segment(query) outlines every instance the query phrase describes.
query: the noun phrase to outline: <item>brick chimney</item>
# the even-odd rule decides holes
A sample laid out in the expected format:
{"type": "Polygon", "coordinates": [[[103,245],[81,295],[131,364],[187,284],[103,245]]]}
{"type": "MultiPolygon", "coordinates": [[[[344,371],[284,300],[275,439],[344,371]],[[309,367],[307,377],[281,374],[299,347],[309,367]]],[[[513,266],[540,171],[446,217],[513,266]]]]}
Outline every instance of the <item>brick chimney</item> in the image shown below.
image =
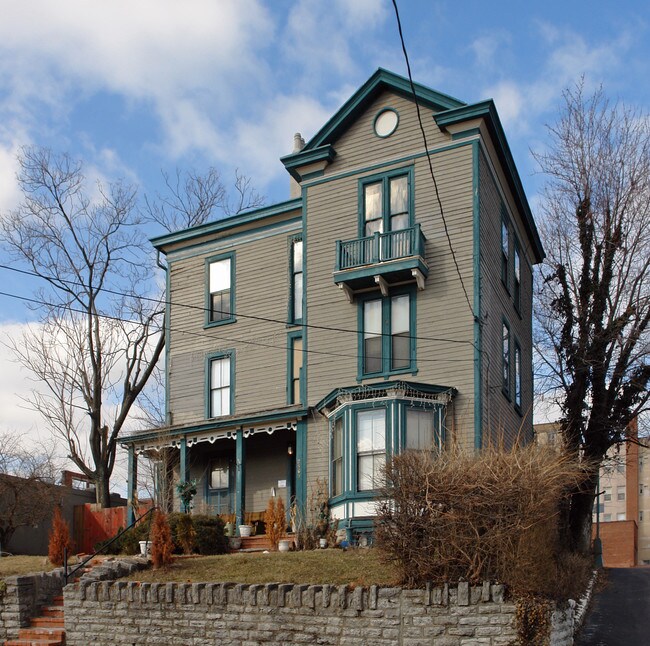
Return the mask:
{"type": "MultiPolygon", "coordinates": [[[[303,149],[305,145],[305,141],[300,133],[295,133],[293,140],[293,147],[292,154],[298,153],[303,149]]],[[[299,183],[292,177],[290,177],[290,199],[300,197],[301,193],[301,188],[299,183]]]]}

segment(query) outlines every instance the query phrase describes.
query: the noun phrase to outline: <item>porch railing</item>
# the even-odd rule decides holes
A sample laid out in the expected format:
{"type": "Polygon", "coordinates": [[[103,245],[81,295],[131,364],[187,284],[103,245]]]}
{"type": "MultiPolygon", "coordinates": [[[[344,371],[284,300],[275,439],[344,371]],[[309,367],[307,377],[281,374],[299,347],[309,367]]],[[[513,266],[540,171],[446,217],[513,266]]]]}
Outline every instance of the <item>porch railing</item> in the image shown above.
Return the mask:
{"type": "Polygon", "coordinates": [[[424,257],[425,238],[418,223],[409,228],[383,233],[378,232],[370,236],[344,241],[337,241],[336,260],[336,271],[344,270],[378,263],[416,256],[424,257]]]}

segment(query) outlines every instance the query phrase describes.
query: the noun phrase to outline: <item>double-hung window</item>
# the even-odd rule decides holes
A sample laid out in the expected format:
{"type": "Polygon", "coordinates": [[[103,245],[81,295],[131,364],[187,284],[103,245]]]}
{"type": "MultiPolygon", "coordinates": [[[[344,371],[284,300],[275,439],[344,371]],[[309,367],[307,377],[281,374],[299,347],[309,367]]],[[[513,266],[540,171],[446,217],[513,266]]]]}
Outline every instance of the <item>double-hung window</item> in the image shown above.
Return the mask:
{"type": "Polygon", "coordinates": [[[502,281],[506,289],[510,290],[509,279],[509,259],[510,255],[509,244],[509,228],[505,213],[502,213],[501,226],[501,275],[502,281]]]}
{"type": "Polygon", "coordinates": [[[511,364],[510,351],[510,329],[507,323],[504,321],[502,325],[502,392],[510,399],[510,368],[511,364]]]}
{"type": "Polygon", "coordinates": [[[383,470],[386,460],[386,410],[382,409],[362,410],[356,412],[357,485],[357,491],[368,491],[378,488],[383,483],[383,470]]]}
{"type": "Polygon", "coordinates": [[[361,305],[362,331],[361,374],[365,375],[386,374],[411,370],[414,366],[414,336],[413,323],[414,295],[411,292],[384,297],[364,300],[361,305]]]}
{"type": "Polygon", "coordinates": [[[300,404],[302,400],[302,392],[303,358],[304,354],[303,349],[303,338],[301,333],[293,333],[289,334],[288,341],[289,341],[288,350],[289,354],[288,359],[288,404],[300,404]]]}
{"type": "Polygon", "coordinates": [[[291,238],[290,263],[290,271],[291,275],[290,280],[290,294],[289,315],[290,323],[301,323],[303,318],[303,241],[300,237],[291,238]]]}
{"type": "Polygon", "coordinates": [[[332,448],[331,461],[332,465],[331,482],[332,498],[343,493],[343,416],[338,416],[334,422],[332,432],[332,448]]]}
{"type": "Polygon", "coordinates": [[[514,402],[516,407],[521,411],[522,403],[522,355],[521,348],[518,342],[515,339],[514,354],[514,402]]]}
{"type": "Polygon", "coordinates": [[[513,258],[514,262],[514,275],[513,294],[514,306],[517,312],[521,314],[521,258],[519,245],[515,237],[513,258]]]}
{"type": "Polygon", "coordinates": [[[208,260],[208,292],[207,315],[207,324],[218,324],[234,321],[234,292],[233,285],[234,263],[234,255],[208,260]]]}
{"type": "Polygon", "coordinates": [[[231,378],[232,358],[230,354],[209,359],[209,418],[231,415],[232,390],[231,378]]]}

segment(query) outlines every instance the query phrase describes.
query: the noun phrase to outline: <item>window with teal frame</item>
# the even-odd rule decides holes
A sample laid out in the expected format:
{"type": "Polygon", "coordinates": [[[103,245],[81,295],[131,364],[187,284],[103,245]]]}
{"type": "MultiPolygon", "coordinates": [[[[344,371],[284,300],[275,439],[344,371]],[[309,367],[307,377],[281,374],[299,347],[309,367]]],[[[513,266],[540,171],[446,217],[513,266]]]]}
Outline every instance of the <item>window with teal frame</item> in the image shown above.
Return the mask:
{"type": "Polygon", "coordinates": [[[511,379],[510,375],[511,369],[510,333],[510,327],[505,318],[502,323],[502,391],[507,398],[510,399],[511,385],[511,379]]]}
{"type": "Polygon", "coordinates": [[[301,236],[295,236],[290,239],[290,283],[289,324],[300,324],[303,320],[304,294],[303,284],[304,268],[303,241],[301,236]]]}
{"type": "Polygon", "coordinates": [[[206,326],[220,325],[235,322],[235,291],[234,287],[235,265],[235,259],[234,252],[206,259],[206,266],[206,326]]]}
{"type": "Polygon", "coordinates": [[[213,418],[232,415],[234,406],[234,355],[232,351],[208,355],[207,360],[206,391],[206,418],[213,418]]]}
{"type": "Polygon", "coordinates": [[[413,225],[413,190],[412,169],[399,169],[391,172],[360,179],[360,205],[359,236],[364,237],[370,237],[377,233],[386,233],[406,229],[413,225]]]}
{"type": "Polygon", "coordinates": [[[393,293],[387,296],[367,296],[359,299],[359,324],[360,330],[359,377],[382,376],[404,372],[414,372],[416,362],[415,333],[416,305],[416,296],[413,288],[406,291],[393,293]]]}
{"type": "Polygon", "coordinates": [[[287,387],[287,400],[288,404],[298,404],[303,402],[305,398],[304,387],[304,356],[303,337],[301,332],[292,332],[288,336],[287,387]]]}
{"type": "Polygon", "coordinates": [[[514,306],[518,314],[521,314],[521,257],[520,246],[516,237],[514,240],[513,265],[513,294],[514,306]]]}
{"type": "Polygon", "coordinates": [[[522,351],[519,342],[515,339],[514,348],[514,403],[517,410],[521,413],[522,407],[522,351]]]}
{"type": "Polygon", "coordinates": [[[509,279],[510,240],[510,235],[509,226],[505,209],[502,204],[501,225],[501,278],[504,285],[509,292],[510,288],[509,279]]]}

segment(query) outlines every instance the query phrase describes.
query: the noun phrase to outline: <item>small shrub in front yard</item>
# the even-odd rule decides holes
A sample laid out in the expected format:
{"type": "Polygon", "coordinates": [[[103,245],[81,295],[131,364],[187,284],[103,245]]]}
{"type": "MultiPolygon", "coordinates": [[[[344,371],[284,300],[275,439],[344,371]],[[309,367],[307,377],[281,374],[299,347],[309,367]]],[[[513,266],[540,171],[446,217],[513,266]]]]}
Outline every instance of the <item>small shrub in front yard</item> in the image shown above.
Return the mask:
{"type": "Polygon", "coordinates": [[[268,502],[264,518],[266,530],[266,534],[271,544],[272,550],[277,550],[280,539],[285,535],[287,522],[286,519],[286,511],[283,499],[279,498],[271,497],[268,502]]]}
{"type": "Polygon", "coordinates": [[[172,555],[174,546],[172,540],[171,531],[165,514],[156,510],[154,513],[154,518],[151,530],[151,556],[154,568],[159,568],[170,564],[173,559],[172,555]]]}
{"type": "Polygon", "coordinates": [[[376,544],[386,559],[398,565],[403,583],[421,586],[426,580],[439,583],[464,579],[473,582],[488,580],[504,582],[514,591],[539,594],[559,599],[574,596],[585,587],[590,564],[577,555],[568,554],[560,543],[558,528],[559,506],[569,486],[580,480],[583,473],[579,465],[560,454],[532,445],[508,450],[488,447],[476,454],[454,449],[435,454],[423,451],[410,451],[394,457],[386,467],[387,485],[381,493],[376,530],[376,544]]]}
{"type": "Polygon", "coordinates": [[[217,516],[211,516],[200,514],[196,514],[191,516],[195,533],[195,548],[197,553],[203,555],[214,555],[223,554],[228,551],[228,541],[224,531],[225,527],[223,519],[217,516]]]}

